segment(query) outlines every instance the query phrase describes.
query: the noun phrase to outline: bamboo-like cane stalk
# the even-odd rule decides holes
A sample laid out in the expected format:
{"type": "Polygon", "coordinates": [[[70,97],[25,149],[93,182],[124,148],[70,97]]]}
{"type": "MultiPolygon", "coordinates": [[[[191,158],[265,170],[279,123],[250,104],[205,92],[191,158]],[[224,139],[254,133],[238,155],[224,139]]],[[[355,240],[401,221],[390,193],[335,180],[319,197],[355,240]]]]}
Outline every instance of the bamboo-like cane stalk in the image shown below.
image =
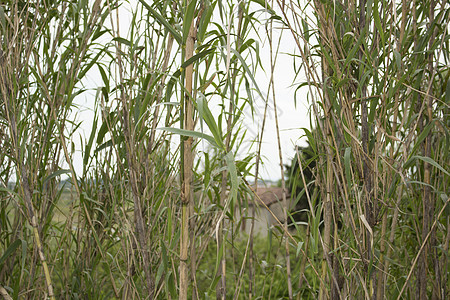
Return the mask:
{"type": "Polygon", "coordinates": [[[289,208],[287,203],[286,194],[286,184],[284,174],[284,168],[282,151],[278,118],[278,114],[276,98],[274,76],[275,61],[273,57],[273,29],[272,27],[274,23],[270,22],[268,31],[270,60],[271,73],[269,85],[271,87],[274,109],[275,122],[277,141],[279,160],[280,169],[281,177],[282,197],[283,213],[284,220],[283,224],[284,228],[284,232],[283,236],[285,244],[286,270],[288,290],[288,295],[290,300],[293,299],[293,295],[291,273],[291,262],[289,246],[289,241],[286,234],[288,231],[287,223],[288,225],[288,212],[289,208]]]}
{"type": "MultiPolygon", "coordinates": [[[[180,300],[186,300],[188,292],[188,283],[189,279],[188,270],[189,229],[189,221],[190,213],[189,204],[193,201],[191,192],[193,168],[193,137],[187,137],[183,140],[183,171],[182,188],[181,201],[182,207],[181,230],[180,257],[180,274],[179,278],[180,286],[180,300]]],[[[194,129],[193,108],[192,92],[193,88],[193,65],[191,64],[185,68],[185,82],[184,86],[185,90],[185,94],[183,98],[185,111],[184,116],[184,129],[192,131],[194,129]]],[[[193,55],[196,37],[195,18],[193,18],[190,27],[188,36],[186,41],[185,60],[190,59],[193,55]]]]}

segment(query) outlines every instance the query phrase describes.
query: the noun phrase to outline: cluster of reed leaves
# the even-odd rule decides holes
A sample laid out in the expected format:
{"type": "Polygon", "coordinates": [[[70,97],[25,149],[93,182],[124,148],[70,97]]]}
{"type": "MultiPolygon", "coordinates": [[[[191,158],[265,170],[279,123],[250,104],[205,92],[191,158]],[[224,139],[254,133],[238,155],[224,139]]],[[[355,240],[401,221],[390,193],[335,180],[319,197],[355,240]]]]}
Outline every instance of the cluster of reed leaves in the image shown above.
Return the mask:
{"type": "MultiPolygon", "coordinates": [[[[98,58],[91,49],[96,47],[96,41],[102,34],[102,25],[106,16],[98,0],[89,7],[87,3],[63,2],[57,3],[46,1],[31,3],[20,1],[7,1],[2,3],[0,14],[2,47],[0,51],[1,69],[0,81],[1,91],[1,132],[2,136],[1,171],[2,190],[1,211],[1,231],[2,265],[0,277],[3,286],[8,287],[13,298],[28,297],[25,293],[29,290],[34,297],[48,296],[53,299],[58,286],[55,282],[55,273],[75,283],[77,277],[71,268],[60,268],[58,272],[54,272],[55,267],[70,266],[79,254],[75,250],[73,242],[79,233],[72,230],[70,223],[55,225],[51,221],[57,211],[62,192],[56,178],[65,173],[71,173],[75,179],[72,163],[73,149],[69,139],[79,124],[69,118],[76,97],[84,91],[80,81],[98,58]],[[61,169],[62,165],[68,164],[71,169],[61,169]],[[54,247],[68,243],[72,247],[54,247]],[[55,261],[65,261],[61,265],[55,261]],[[11,187],[10,182],[16,183],[11,187]]],[[[72,284],[67,293],[77,293],[76,284],[72,284]]],[[[77,243],[81,248],[83,243],[77,243]]]]}
{"type": "MultiPolygon", "coordinates": [[[[450,99],[448,26],[450,18],[450,5],[445,1],[362,1],[316,1],[305,3],[301,1],[288,5],[279,1],[284,23],[289,29],[297,44],[297,52],[302,65],[298,72],[304,72],[308,81],[299,85],[299,89],[308,89],[311,105],[313,131],[305,130],[316,165],[313,171],[314,183],[306,182],[302,173],[297,179],[297,186],[310,187],[305,191],[311,210],[315,209],[313,203],[319,200],[323,218],[323,231],[314,225],[321,214],[311,214],[306,245],[312,241],[321,243],[323,262],[314,264],[321,274],[317,297],[321,299],[330,298],[385,299],[416,298],[446,299],[449,293],[448,258],[449,233],[448,195],[449,173],[448,165],[449,133],[448,115],[450,99]]],[[[302,161],[300,165],[308,165],[311,161],[302,161]]]]}
{"type": "MultiPolygon", "coordinates": [[[[210,269],[215,279],[207,289],[214,290],[219,278],[225,279],[225,254],[227,241],[234,238],[238,230],[228,234],[229,224],[234,223],[236,207],[243,207],[246,193],[239,179],[249,173],[251,156],[235,162],[234,155],[242,145],[246,133],[240,125],[244,108],[252,105],[255,82],[253,75],[259,60],[257,41],[248,36],[256,24],[255,8],[243,2],[239,5],[217,1],[140,1],[131,7],[131,20],[124,31],[121,7],[128,3],[117,1],[41,1],[27,2],[10,0],[0,4],[1,41],[1,140],[2,146],[1,161],[0,294],[6,298],[126,299],[141,298],[186,298],[189,285],[193,298],[201,295],[196,282],[196,267],[209,243],[218,243],[217,262],[221,261],[222,272],[210,269]],[[87,126],[74,116],[82,116],[77,102],[91,85],[98,85],[90,106],[94,113],[92,127],[80,135],[77,129],[87,126]],[[196,154],[195,148],[201,140],[213,145],[196,154]],[[81,143],[82,161],[73,159],[81,143]],[[246,64],[251,55],[256,63],[253,68],[246,64]],[[94,83],[88,82],[93,77],[102,78],[94,83]],[[189,263],[185,258],[189,244],[189,263]],[[211,106],[220,108],[212,113],[211,106]],[[216,223],[222,224],[218,233],[216,223]]],[[[224,283],[216,292],[225,297],[224,283]]],[[[264,11],[264,7],[258,5],[256,10],[264,11]]]]}

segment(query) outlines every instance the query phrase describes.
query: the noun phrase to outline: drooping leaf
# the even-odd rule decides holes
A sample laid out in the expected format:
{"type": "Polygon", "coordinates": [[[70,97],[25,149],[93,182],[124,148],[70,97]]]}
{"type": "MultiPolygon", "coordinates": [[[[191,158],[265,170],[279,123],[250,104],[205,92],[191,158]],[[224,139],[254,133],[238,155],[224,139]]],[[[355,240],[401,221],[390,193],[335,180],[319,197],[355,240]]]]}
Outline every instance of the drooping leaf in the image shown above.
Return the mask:
{"type": "Polygon", "coordinates": [[[214,137],[211,136],[200,132],[182,129],[169,127],[159,127],[161,128],[157,128],[157,130],[163,130],[176,134],[183,136],[187,136],[197,138],[204,139],[208,141],[211,145],[217,148],[219,148],[219,147],[215,141],[214,137]]]}
{"type": "Polygon", "coordinates": [[[404,167],[406,167],[410,166],[413,161],[417,159],[419,159],[432,165],[440,170],[445,174],[448,176],[450,175],[448,171],[446,170],[440,165],[435,161],[432,158],[423,156],[422,156],[417,155],[413,156],[405,162],[404,167]]]}
{"type": "Polygon", "coordinates": [[[59,176],[63,174],[69,174],[71,171],[68,169],[61,169],[59,170],[58,170],[54,172],[50,175],[45,178],[43,182],[43,184],[44,184],[51,179],[55,177],[59,176]]]}
{"type": "Polygon", "coordinates": [[[206,123],[214,138],[216,143],[221,149],[225,149],[225,147],[220,132],[216,123],[215,119],[212,114],[204,97],[203,98],[202,95],[196,101],[198,109],[200,116],[206,123]]]}

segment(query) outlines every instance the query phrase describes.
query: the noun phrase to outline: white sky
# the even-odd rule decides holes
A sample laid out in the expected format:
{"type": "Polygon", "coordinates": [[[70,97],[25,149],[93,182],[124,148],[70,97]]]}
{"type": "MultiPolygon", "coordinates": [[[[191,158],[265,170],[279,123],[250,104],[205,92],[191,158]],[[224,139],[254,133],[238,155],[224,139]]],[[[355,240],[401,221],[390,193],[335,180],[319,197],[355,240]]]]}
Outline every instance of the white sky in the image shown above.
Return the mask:
{"type": "MultiPolygon", "coordinates": [[[[282,52],[294,53],[296,46],[289,31],[285,30],[282,34],[281,43],[274,74],[274,80],[276,91],[276,96],[281,143],[284,164],[289,163],[294,153],[294,144],[300,144],[299,139],[304,132],[299,128],[305,127],[309,128],[310,123],[307,111],[306,88],[297,93],[297,103],[295,107],[294,98],[295,87],[291,87],[295,76],[293,58],[282,52]]],[[[279,165],[279,157],[272,97],[269,97],[269,108],[263,139],[262,153],[263,165],[260,169],[260,175],[263,179],[276,180],[282,177],[279,165]]],[[[84,140],[88,139],[92,126],[93,114],[93,104],[97,86],[103,86],[99,72],[92,67],[92,71],[88,72],[87,79],[84,83],[86,88],[91,89],[78,98],[77,103],[82,110],[78,113],[78,119],[84,121],[79,131],[84,140]]],[[[259,70],[254,77],[261,91],[265,94],[268,88],[270,72],[270,57],[269,46],[263,23],[258,28],[260,36],[264,40],[260,42],[260,55],[265,71],[259,70]]],[[[244,123],[248,130],[246,139],[249,145],[251,139],[255,139],[261,125],[264,109],[264,103],[261,99],[257,99],[255,105],[255,119],[252,120],[250,113],[246,112],[244,123]]],[[[125,36],[131,19],[130,8],[132,4],[124,3],[120,13],[121,28],[120,29],[121,35],[125,36]]],[[[76,161],[82,162],[80,142],[76,133],[74,141],[78,147],[74,159],[77,174],[81,175],[82,165],[76,161]]],[[[274,28],[273,43],[275,48],[281,31],[274,28]]],[[[296,85],[306,79],[299,76],[296,80],[296,85]]],[[[244,157],[246,153],[239,153],[237,157],[244,157]]],[[[261,15],[261,20],[266,16],[261,15]]],[[[254,146],[253,151],[257,150],[254,146]]]]}

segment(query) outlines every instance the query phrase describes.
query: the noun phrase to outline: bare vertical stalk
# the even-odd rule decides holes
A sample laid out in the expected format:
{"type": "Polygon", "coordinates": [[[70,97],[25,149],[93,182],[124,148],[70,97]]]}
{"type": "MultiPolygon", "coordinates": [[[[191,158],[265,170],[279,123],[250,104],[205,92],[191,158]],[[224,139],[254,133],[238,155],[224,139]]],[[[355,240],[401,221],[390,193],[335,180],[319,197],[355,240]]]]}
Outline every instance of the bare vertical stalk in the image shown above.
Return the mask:
{"type": "MultiPolygon", "coordinates": [[[[234,112],[235,108],[236,94],[236,81],[238,73],[237,63],[234,61],[234,70],[230,78],[230,97],[227,120],[225,146],[226,154],[230,151],[230,145],[232,134],[232,126],[235,116],[234,112]]],[[[223,233],[226,218],[223,218],[220,222],[218,234],[219,245],[217,246],[223,249],[223,254],[219,266],[220,279],[217,288],[216,293],[217,299],[225,299],[226,295],[226,256],[225,254],[226,238],[223,233]]],[[[243,16],[244,3],[242,0],[238,5],[238,26],[236,34],[236,47],[238,50],[242,43],[240,34],[241,32],[243,16]]],[[[220,204],[224,208],[227,195],[227,183],[228,171],[226,169],[222,171],[221,183],[220,204]]],[[[231,12],[229,22],[230,20],[227,37],[229,43],[231,38],[232,18],[233,16],[231,12]]]]}
{"type": "MultiPolygon", "coordinates": [[[[325,114],[326,122],[325,131],[325,135],[327,143],[326,148],[326,174],[325,193],[326,191],[325,201],[323,204],[323,217],[324,221],[323,240],[323,250],[322,273],[321,275],[322,279],[320,288],[319,293],[319,299],[327,299],[327,288],[324,284],[330,282],[327,270],[327,261],[330,268],[333,266],[328,262],[330,261],[331,243],[331,236],[333,223],[332,218],[332,209],[333,201],[332,197],[333,193],[333,177],[332,164],[333,158],[332,153],[330,148],[332,143],[331,130],[331,126],[329,123],[329,119],[325,114]]],[[[326,92],[324,88],[324,98],[327,99],[326,92]]],[[[326,71],[323,72],[326,74],[326,71]]]]}
{"type": "MultiPolygon", "coordinates": [[[[425,161],[423,167],[424,168],[423,179],[424,183],[422,204],[423,208],[422,214],[423,216],[421,237],[423,244],[430,231],[431,221],[433,217],[434,207],[434,202],[432,201],[431,188],[431,165],[425,161]]],[[[429,245],[433,243],[433,236],[432,234],[430,243],[425,244],[419,259],[418,268],[418,277],[419,283],[417,286],[418,290],[417,295],[420,299],[425,299],[429,296],[427,295],[428,275],[428,260],[429,252],[434,252],[429,245]]],[[[432,98],[430,95],[434,73],[433,70],[433,61],[434,51],[430,51],[428,55],[428,71],[430,75],[429,81],[430,83],[425,97],[424,95],[422,105],[426,110],[426,118],[421,118],[421,122],[425,125],[423,122],[427,124],[432,122],[433,116],[432,98]]],[[[425,157],[431,158],[431,133],[429,133],[423,145],[423,152],[425,157]]],[[[428,26],[430,28],[434,22],[434,16],[435,4],[434,0],[430,0],[430,4],[428,17],[429,21],[428,26]]],[[[433,32],[428,44],[431,49],[435,39],[435,35],[433,32]]],[[[434,287],[433,289],[432,298],[436,298],[434,287]]]]}
{"type": "MultiPolygon", "coordinates": [[[[217,248],[222,250],[222,256],[219,263],[218,273],[220,274],[220,278],[216,288],[216,298],[218,299],[225,300],[226,294],[226,250],[225,252],[226,246],[226,238],[223,232],[224,228],[225,216],[220,222],[218,232],[218,242],[217,248]]],[[[226,200],[227,172],[226,169],[222,173],[221,183],[220,204],[223,208],[226,200]]],[[[231,114],[228,118],[228,120],[231,120],[231,114]]]]}
{"type": "Polygon", "coordinates": [[[283,238],[285,242],[286,267],[287,277],[288,293],[289,299],[293,299],[293,295],[291,275],[290,253],[289,246],[289,240],[286,235],[288,228],[287,229],[288,217],[288,206],[286,196],[286,185],[285,181],[283,160],[280,136],[276,99],[274,78],[274,74],[275,62],[273,56],[273,29],[272,27],[274,22],[270,22],[268,33],[270,59],[271,73],[269,85],[271,88],[274,107],[275,124],[276,128],[279,159],[280,169],[281,175],[282,197],[284,220],[283,224],[284,228],[283,234],[283,238]]]}
{"type": "MultiPolygon", "coordinates": [[[[183,174],[181,199],[182,205],[181,234],[180,253],[180,299],[182,300],[186,300],[188,292],[188,282],[189,278],[188,271],[188,259],[189,237],[189,223],[190,213],[189,204],[193,201],[191,189],[193,170],[193,137],[186,137],[181,140],[183,140],[183,174]]],[[[193,65],[191,64],[185,69],[185,94],[183,99],[185,112],[184,113],[184,129],[189,130],[194,130],[193,107],[192,93],[193,87],[193,65]]],[[[185,60],[189,59],[193,56],[194,46],[196,38],[196,29],[194,25],[194,17],[190,25],[189,33],[186,41],[185,60]]]]}
{"type": "MultiPolygon", "coordinates": [[[[369,135],[368,110],[366,98],[367,92],[367,84],[363,83],[361,87],[361,96],[363,100],[361,100],[361,123],[363,158],[362,156],[363,168],[363,178],[365,194],[364,199],[364,213],[368,222],[368,224],[373,231],[375,224],[376,213],[375,212],[376,208],[373,201],[372,180],[372,169],[369,157],[369,135]]],[[[368,265],[373,258],[373,253],[372,244],[373,239],[372,232],[367,227],[365,236],[366,240],[365,245],[367,250],[364,264],[366,273],[369,274],[368,265]]],[[[366,0],[359,0],[359,35],[363,35],[366,24],[366,0]]],[[[366,278],[374,288],[371,297],[375,300],[377,291],[376,284],[376,270],[374,269],[370,278],[366,277],[366,278]]],[[[360,64],[359,69],[359,80],[363,80],[365,69],[363,64],[360,64]]],[[[364,61],[364,49],[361,47],[359,54],[360,61],[364,61]]]]}
{"type": "Polygon", "coordinates": [[[266,120],[268,105],[268,101],[265,101],[265,105],[262,124],[258,140],[258,149],[256,154],[255,169],[254,194],[252,195],[254,208],[251,215],[251,223],[249,240],[249,299],[253,299],[254,279],[254,270],[255,272],[254,263],[254,256],[253,251],[254,237],[255,215],[257,203],[257,192],[258,188],[259,168],[260,162],[262,143],[266,120]]]}

